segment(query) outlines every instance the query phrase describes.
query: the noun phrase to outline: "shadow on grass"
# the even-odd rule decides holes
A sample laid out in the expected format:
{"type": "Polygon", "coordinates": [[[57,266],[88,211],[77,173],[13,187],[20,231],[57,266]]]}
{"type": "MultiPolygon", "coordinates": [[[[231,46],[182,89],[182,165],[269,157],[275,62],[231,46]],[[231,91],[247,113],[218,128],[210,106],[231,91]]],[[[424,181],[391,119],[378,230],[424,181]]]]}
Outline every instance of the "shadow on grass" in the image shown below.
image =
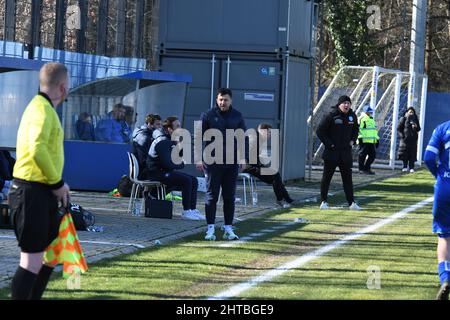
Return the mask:
{"type": "MultiPolygon", "coordinates": [[[[70,291],[63,289],[48,289],[46,292],[46,296],[51,296],[46,299],[52,299],[51,294],[60,295],[70,295],[70,299],[91,300],[109,300],[122,299],[131,300],[135,299],[139,300],[160,299],[180,299],[187,300],[195,298],[187,295],[178,295],[164,294],[152,292],[134,291],[115,290],[85,289],[70,291]],[[123,297],[125,295],[131,298],[123,297]]],[[[58,300],[63,300],[67,298],[63,298],[58,300]]]]}

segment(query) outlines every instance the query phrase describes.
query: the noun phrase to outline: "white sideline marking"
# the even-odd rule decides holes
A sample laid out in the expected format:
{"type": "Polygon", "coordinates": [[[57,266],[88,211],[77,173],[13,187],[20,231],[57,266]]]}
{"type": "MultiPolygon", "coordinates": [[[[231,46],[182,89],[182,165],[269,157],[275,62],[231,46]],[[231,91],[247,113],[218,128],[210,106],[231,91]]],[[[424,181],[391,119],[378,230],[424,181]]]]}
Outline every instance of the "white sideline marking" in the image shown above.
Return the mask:
{"type": "Polygon", "coordinates": [[[12,239],[16,240],[16,237],[14,236],[0,236],[0,239],[12,239]]]}
{"type": "MultiPolygon", "coordinates": [[[[131,246],[136,247],[140,249],[144,249],[145,247],[145,246],[137,244],[129,243],[122,243],[110,242],[92,241],[85,240],[83,241],[78,241],[81,243],[97,244],[102,245],[124,246],[131,246]]],[[[16,237],[14,236],[0,236],[0,239],[7,239],[16,240],[16,237]]]]}
{"type": "Polygon", "coordinates": [[[236,297],[243,292],[261,283],[269,281],[295,268],[298,268],[315,259],[322,256],[328,252],[337,248],[368,233],[370,233],[405,216],[409,213],[418,209],[432,202],[434,198],[433,196],[400,211],[372,225],[370,225],[360,230],[330,244],[313,251],[305,254],[292,261],[286,263],[261,275],[253,278],[248,281],[238,284],[213,296],[209,297],[208,300],[221,300],[236,297]]]}
{"type": "Polygon", "coordinates": [[[122,243],[110,242],[92,241],[85,240],[83,241],[78,241],[81,243],[97,244],[104,245],[124,246],[132,246],[140,249],[144,249],[145,247],[145,246],[137,244],[129,243],[122,243]]]}
{"type": "Polygon", "coordinates": [[[109,211],[121,212],[125,212],[127,211],[126,207],[125,209],[106,208],[92,207],[85,207],[86,210],[92,210],[109,211]]]}

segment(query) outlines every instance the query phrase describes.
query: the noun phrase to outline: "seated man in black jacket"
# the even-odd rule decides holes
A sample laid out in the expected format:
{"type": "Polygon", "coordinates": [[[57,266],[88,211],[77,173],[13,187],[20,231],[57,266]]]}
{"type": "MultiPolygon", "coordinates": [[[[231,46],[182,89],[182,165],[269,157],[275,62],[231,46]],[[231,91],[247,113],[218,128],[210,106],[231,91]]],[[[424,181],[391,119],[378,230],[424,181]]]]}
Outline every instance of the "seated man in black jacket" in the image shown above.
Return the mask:
{"type": "Polygon", "coordinates": [[[156,129],[153,134],[154,139],[151,145],[148,153],[147,162],[148,175],[151,180],[159,181],[173,189],[181,188],[183,201],[182,199],[183,211],[182,216],[188,219],[195,220],[200,220],[204,218],[196,208],[198,182],[196,177],[177,171],[175,171],[184,168],[184,163],[179,164],[175,164],[172,159],[172,149],[176,146],[177,142],[171,140],[171,136],[174,131],[181,127],[180,122],[176,117],[169,117],[164,121],[161,129],[156,129]]]}
{"type": "Polygon", "coordinates": [[[139,168],[139,179],[144,180],[148,179],[148,174],[146,166],[146,162],[148,153],[152,142],[153,142],[153,133],[155,129],[161,128],[161,117],[156,114],[148,114],[145,119],[145,125],[135,129],[132,136],[133,141],[132,143],[131,152],[135,155],[138,162],[139,168]]]}
{"type": "Polygon", "coordinates": [[[260,145],[266,145],[271,136],[271,125],[264,123],[258,124],[256,139],[251,138],[249,143],[250,147],[250,153],[253,153],[257,155],[257,163],[248,165],[243,172],[248,173],[258,178],[262,181],[268,184],[272,185],[277,201],[277,205],[284,208],[289,208],[294,201],[289,195],[284,185],[281,177],[278,171],[271,174],[262,174],[260,169],[264,166],[261,160],[264,158],[263,150],[260,150],[260,145]]]}

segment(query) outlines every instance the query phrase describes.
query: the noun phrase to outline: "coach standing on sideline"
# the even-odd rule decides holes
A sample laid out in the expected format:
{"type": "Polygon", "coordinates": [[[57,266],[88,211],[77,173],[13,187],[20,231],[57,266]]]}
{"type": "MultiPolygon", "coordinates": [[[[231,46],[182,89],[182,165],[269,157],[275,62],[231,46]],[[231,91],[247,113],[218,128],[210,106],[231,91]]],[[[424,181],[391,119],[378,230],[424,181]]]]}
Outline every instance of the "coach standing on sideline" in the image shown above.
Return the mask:
{"type": "Polygon", "coordinates": [[[9,200],[12,222],[21,252],[20,264],[12,280],[11,293],[14,300],[40,299],[46,287],[54,266],[43,265],[43,257],[45,249],[58,235],[59,225],[57,214],[59,200],[67,207],[70,188],[62,179],[62,173],[64,161],[63,142],[63,131],[55,108],[66,99],[70,87],[67,67],[59,63],[47,63],[41,68],[39,76],[40,86],[40,92],[32,100],[24,111],[18,131],[16,152],[17,158],[13,173],[14,179],[12,183],[9,195],[9,200]]]}
{"type": "Polygon", "coordinates": [[[235,210],[235,195],[237,179],[239,168],[236,143],[234,146],[234,163],[230,164],[225,162],[226,152],[226,130],[230,129],[234,130],[241,129],[245,132],[246,128],[244,120],[241,113],[232,107],[232,91],[226,88],[222,88],[217,91],[216,106],[201,115],[202,127],[202,134],[209,129],[216,129],[220,130],[224,139],[223,150],[223,164],[205,164],[205,163],[197,165],[197,169],[204,171],[206,179],[207,188],[205,210],[208,227],[205,240],[215,240],[215,223],[217,203],[219,196],[220,188],[222,188],[223,206],[225,222],[223,238],[227,240],[239,240],[238,236],[234,232],[232,227],[235,210]]]}
{"type": "Polygon", "coordinates": [[[341,96],[338,101],[337,105],[332,107],[330,112],[322,118],[317,130],[317,135],[325,147],[322,157],[324,161],[324,166],[323,175],[321,183],[321,202],[320,209],[329,209],[327,201],[329,187],[336,168],[339,167],[346,197],[350,210],[362,210],[354,201],[352,174],[352,167],[353,163],[352,154],[352,146],[355,144],[358,137],[358,124],[357,117],[351,108],[351,99],[347,96],[341,96]]]}

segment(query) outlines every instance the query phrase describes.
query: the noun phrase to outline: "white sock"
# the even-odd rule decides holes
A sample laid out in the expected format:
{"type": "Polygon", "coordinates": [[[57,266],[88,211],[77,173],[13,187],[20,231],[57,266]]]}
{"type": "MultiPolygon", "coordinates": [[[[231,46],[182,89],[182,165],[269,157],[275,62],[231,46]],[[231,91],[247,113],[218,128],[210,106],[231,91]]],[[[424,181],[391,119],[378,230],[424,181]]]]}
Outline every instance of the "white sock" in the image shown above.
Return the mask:
{"type": "Polygon", "coordinates": [[[208,231],[212,229],[214,230],[215,226],[214,224],[208,224],[208,231]]]}
{"type": "Polygon", "coordinates": [[[225,231],[232,231],[232,226],[230,225],[225,225],[224,228],[225,231]]]}

